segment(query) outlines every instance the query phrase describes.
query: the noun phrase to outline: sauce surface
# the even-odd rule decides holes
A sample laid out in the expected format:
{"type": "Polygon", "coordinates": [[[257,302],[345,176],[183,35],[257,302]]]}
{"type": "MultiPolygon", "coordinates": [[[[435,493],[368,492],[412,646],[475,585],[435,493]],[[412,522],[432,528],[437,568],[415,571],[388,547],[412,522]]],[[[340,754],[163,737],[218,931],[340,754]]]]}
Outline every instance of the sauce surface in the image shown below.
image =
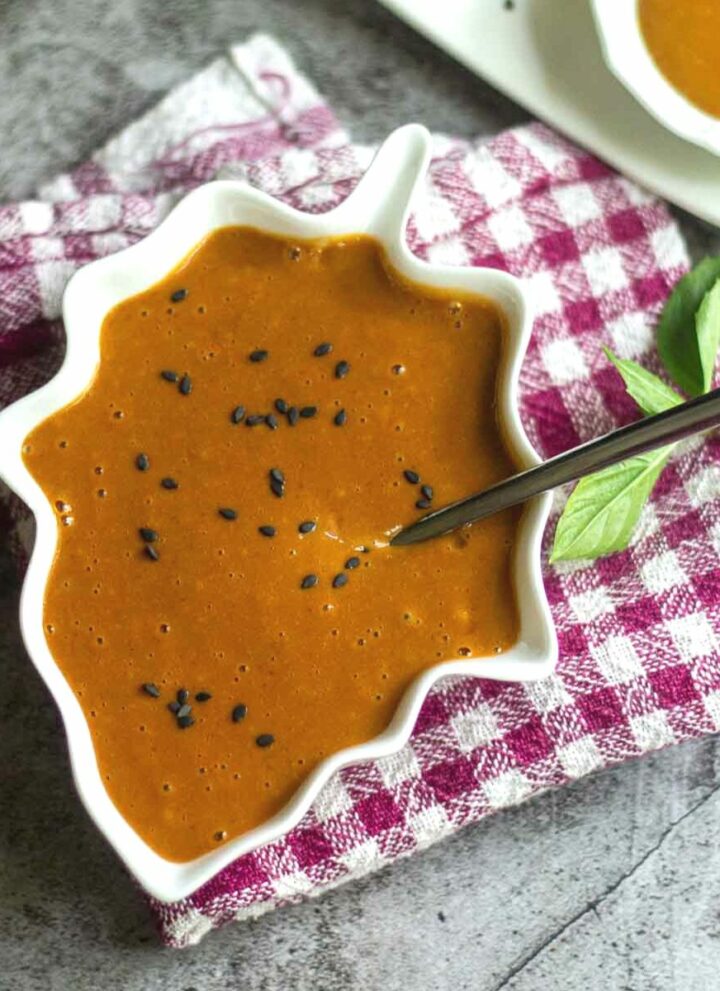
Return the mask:
{"type": "Polygon", "coordinates": [[[507,476],[514,468],[496,420],[496,382],[503,349],[504,317],[488,299],[444,293],[409,283],[389,268],[379,244],[365,236],[293,243],[246,228],[225,228],[210,235],[167,279],[110,311],[101,330],[101,361],[92,384],[80,398],[39,425],[26,440],[23,457],[58,514],[58,550],[45,595],[46,641],[86,713],[106,788],[121,813],[153,849],[170,860],[187,861],[266,821],[281,809],[323,757],[374,737],[387,726],[406,687],[420,672],[444,660],[501,653],[517,640],[518,620],[510,565],[520,510],[507,510],[464,532],[408,548],[388,548],[388,534],[435,507],[507,476]]]}
{"type": "Polygon", "coordinates": [[[638,11],[641,28],[648,49],[658,67],[673,86],[700,109],[713,116],[720,117],[720,3],[716,0],[639,0],[638,11]]]}

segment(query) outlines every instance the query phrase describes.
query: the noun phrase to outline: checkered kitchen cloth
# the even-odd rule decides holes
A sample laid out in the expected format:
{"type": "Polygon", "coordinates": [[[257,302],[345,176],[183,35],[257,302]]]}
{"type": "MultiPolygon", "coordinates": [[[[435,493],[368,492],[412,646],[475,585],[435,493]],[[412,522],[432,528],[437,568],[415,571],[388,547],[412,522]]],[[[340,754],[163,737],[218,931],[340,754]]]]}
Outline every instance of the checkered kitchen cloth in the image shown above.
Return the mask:
{"type": "MultiPolygon", "coordinates": [[[[236,861],[191,897],[171,906],[152,903],[165,942],[176,947],[197,942],[213,927],[313,895],[428,845],[470,822],[600,768],[720,728],[720,438],[688,441],[667,467],[629,549],[598,562],[545,567],[545,582],[561,644],[558,672],[537,684],[522,686],[468,678],[447,680],[426,701],[409,744],[393,757],[346,769],[332,779],[302,823],[283,839],[236,861]]],[[[437,136],[430,172],[408,233],[414,251],[432,261],[502,267],[527,280],[534,294],[538,317],[521,377],[523,418],[533,443],[548,456],[636,417],[637,412],[601,351],[601,344],[656,368],[652,331],[660,306],[688,262],[678,230],[662,204],[544,126],[534,123],[504,133],[485,144],[437,136]]],[[[42,188],[38,200],[0,207],[0,406],[38,386],[56,369],[62,352],[60,298],[67,277],[79,266],[147,235],[181,194],[226,167],[301,210],[324,211],[345,197],[369,161],[371,150],[352,147],[330,111],[273,40],[256,36],[182,86],[83,165],[42,188]]],[[[0,525],[21,559],[31,540],[31,524],[22,506],[5,497],[0,525]]]]}

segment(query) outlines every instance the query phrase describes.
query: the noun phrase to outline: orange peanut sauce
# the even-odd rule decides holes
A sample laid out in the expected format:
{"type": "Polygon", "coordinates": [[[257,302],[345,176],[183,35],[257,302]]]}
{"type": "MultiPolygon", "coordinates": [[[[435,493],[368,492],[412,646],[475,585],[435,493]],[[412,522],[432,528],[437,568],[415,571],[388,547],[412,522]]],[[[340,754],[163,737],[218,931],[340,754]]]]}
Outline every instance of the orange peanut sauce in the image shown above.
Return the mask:
{"type": "Polygon", "coordinates": [[[441,505],[505,477],[515,469],[497,420],[496,389],[505,333],[504,315],[487,299],[414,285],[391,269],[379,244],[366,236],[294,243],[247,228],[225,228],[212,233],[167,279],[112,309],[101,328],[101,359],[93,381],[79,398],[40,424],[25,441],[24,460],[58,513],[58,547],[44,599],[47,644],[86,713],[104,785],[120,813],[156,852],[172,861],[188,861],[267,821],[282,809],[322,758],[375,737],[387,727],[404,692],[419,673],[444,660],[490,656],[514,645],[519,625],[510,564],[521,511],[507,510],[465,531],[408,548],[389,548],[387,537],[425,512],[418,499],[441,505]],[[167,709],[185,689],[190,714],[167,709]],[[260,414],[276,419],[248,426],[260,414]]]}
{"type": "Polygon", "coordinates": [[[639,21],[646,45],[655,63],[671,84],[700,109],[713,116],[720,117],[720,3],[715,0],[639,0],[638,9],[639,21]]]}

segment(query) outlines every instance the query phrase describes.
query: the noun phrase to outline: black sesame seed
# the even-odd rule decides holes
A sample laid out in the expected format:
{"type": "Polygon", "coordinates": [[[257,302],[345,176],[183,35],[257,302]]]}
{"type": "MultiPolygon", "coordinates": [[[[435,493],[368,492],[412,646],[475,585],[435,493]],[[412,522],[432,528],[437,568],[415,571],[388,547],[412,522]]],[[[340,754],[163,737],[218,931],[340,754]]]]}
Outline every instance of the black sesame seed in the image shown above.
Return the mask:
{"type": "Polygon", "coordinates": [[[332,352],[333,348],[332,344],[328,342],[323,342],[316,347],[313,352],[314,356],[319,357],[324,356],[332,352]]]}
{"type": "Polygon", "coordinates": [[[278,429],[278,421],[274,414],[267,414],[265,417],[265,422],[268,427],[273,430],[278,429]]]}
{"type": "Polygon", "coordinates": [[[288,421],[290,426],[295,426],[299,419],[300,414],[298,408],[294,406],[290,406],[288,410],[287,415],[288,421]]]}
{"type": "Polygon", "coordinates": [[[345,409],[341,409],[336,414],[333,421],[336,426],[343,426],[347,421],[347,414],[345,409]]]}
{"type": "Polygon", "coordinates": [[[154,530],[150,528],[145,527],[141,527],[138,532],[143,541],[150,543],[157,541],[159,534],[154,530]]]}
{"type": "Polygon", "coordinates": [[[188,374],[184,374],[180,381],[179,386],[179,390],[182,395],[186,396],[190,394],[192,390],[192,382],[190,377],[188,374]]]}
{"type": "Polygon", "coordinates": [[[182,301],[187,298],[188,294],[188,290],[184,288],[176,290],[171,294],[170,298],[172,302],[178,302],[182,301]]]}
{"type": "Polygon", "coordinates": [[[218,509],[219,515],[228,521],[232,521],[237,519],[238,514],[236,510],[232,508],[228,507],[222,507],[218,509]]]}
{"type": "Polygon", "coordinates": [[[342,572],[335,575],[332,581],[333,588],[340,588],[346,585],[348,581],[348,575],[342,572]]]}
{"type": "Polygon", "coordinates": [[[182,729],[188,728],[194,725],[194,720],[191,714],[187,714],[182,716],[178,715],[177,722],[178,727],[182,729]]]}
{"type": "Polygon", "coordinates": [[[135,462],[137,469],[144,472],[148,470],[150,466],[150,461],[148,455],[144,453],[141,453],[136,456],[135,462]]]}
{"type": "Polygon", "coordinates": [[[265,414],[253,414],[246,417],[245,422],[247,427],[253,427],[265,423],[265,414]]]}
{"type": "Polygon", "coordinates": [[[271,525],[262,525],[258,527],[259,532],[263,535],[270,538],[276,536],[276,528],[271,525]]]}
{"type": "Polygon", "coordinates": [[[356,556],[350,556],[345,563],[345,569],[352,570],[360,566],[360,558],[356,556]]]}
{"type": "Polygon", "coordinates": [[[313,532],[316,528],[317,525],[315,521],[308,520],[300,523],[298,527],[298,531],[302,534],[307,534],[313,532]]]}
{"type": "Polygon", "coordinates": [[[168,490],[174,490],[178,488],[179,484],[174,478],[170,477],[166,477],[161,480],[162,487],[168,490]]]}
{"type": "Polygon", "coordinates": [[[185,688],[178,690],[176,697],[178,702],[183,705],[188,701],[189,697],[189,691],[185,688]]]}
{"type": "Polygon", "coordinates": [[[173,383],[177,382],[179,377],[177,372],[170,370],[162,370],[160,374],[163,379],[169,382],[173,383]]]}
{"type": "Polygon", "coordinates": [[[247,706],[242,703],[236,705],[233,709],[231,713],[231,718],[233,722],[237,723],[244,719],[247,713],[247,706]]]}
{"type": "Polygon", "coordinates": [[[319,580],[318,575],[310,573],[302,578],[301,585],[301,589],[308,589],[314,587],[318,584],[319,580]]]}
{"type": "Polygon", "coordinates": [[[348,362],[343,360],[336,364],[335,369],[335,377],[339,379],[346,377],[350,369],[350,366],[348,362]]]}
{"type": "Polygon", "coordinates": [[[191,705],[186,703],[181,706],[177,713],[178,720],[181,719],[191,714],[192,709],[191,705]]]}
{"type": "Polygon", "coordinates": [[[258,747],[265,748],[271,746],[274,742],[274,735],[267,733],[261,734],[256,737],[256,743],[258,747]]]}
{"type": "Polygon", "coordinates": [[[180,709],[180,703],[176,701],[173,701],[168,704],[167,708],[174,714],[178,713],[180,709]]]}
{"type": "Polygon", "coordinates": [[[310,418],[314,417],[317,413],[317,406],[305,406],[300,409],[299,413],[300,417],[305,418],[310,418]]]}
{"type": "Polygon", "coordinates": [[[250,353],[249,357],[250,361],[254,363],[258,363],[264,361],[268,358],[269,354],[268,350],[262,349],[257,349],[250,353]]]}
{"type": "Polygon", "coordinates": [[[283,398],[279,398],[274,401],[275,410],[282,414],[286,414],[289,408],[288,404],[283,398]]]}
{"type": "Polygon", "coordinates": [[[160,690],[155,683],[144,683],[142,686],[142,690],[149,696],[153,698],[159,698],[160,694],[160,690]]]}
{"type": "Polygon", "coordinates": [[[431,504],[429,499],[424,498],[417,500],[415,504],[416,508],[421,509],[429,509],[431,504]]]}
{"type": "Polygon", "coordinates": [[[245,408],[243,405],[239,405],[234,408],[231,414],[231,420],[235,425],[241,422],[245,416],[245,408]]]}
{"type": "Polygon", "coordinates": [[[159,554],[156,548],[151,545],[153,544],[146,544],[144,549],[146,555],[150,560],[155,561],[159,561],[159,554]]]}
{"type": "Polygon", "coordinates": [[[421,492],[424,498],[431,500],[433,499],[434,491],[432,486],[428,484],[421,485],[421,492]]]}
{"type": "Polygon", "coordinates": [[[410,469],[406,469],[403,473],[406,480],[411,484],[415,485],[419,483],[420,477],[418,473],[410,469]]]}
{"type": "Polygon", "coordinates": [[[211,699],[212,697],[211,693],[207,691],[200,691],[195,694],[195,700],[198,702],[203,703],[211,699]]]}

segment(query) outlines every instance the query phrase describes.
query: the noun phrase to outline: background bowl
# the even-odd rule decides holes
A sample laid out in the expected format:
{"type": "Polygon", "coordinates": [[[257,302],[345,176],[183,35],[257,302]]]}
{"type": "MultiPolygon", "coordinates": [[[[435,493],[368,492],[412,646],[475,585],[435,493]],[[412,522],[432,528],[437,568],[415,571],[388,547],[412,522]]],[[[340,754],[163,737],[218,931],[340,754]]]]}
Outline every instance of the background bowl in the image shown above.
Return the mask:
{"type": "Polygon", "coordinates": [[[687,140],[720,156],[720,120],[700,110],[675,88],[659,70],[648,50],[641,31],[638,14],[638,0],[590,0],[606,63],[612,72],[645,109],[670,131],[687,140]]]}
{"type": "Polygon", "coordinates": [[[498,385],[498,400],[504,431],[523,468],[539,461],[520,424],[517,400],[518,374],[531,329],[531,318],[522,284],[506,273],[490,269],[448,267],[424,262],[410,252],[404,236],[411,198],[425,172],[429,157],[429,134],[419,125],[408,125],[389,136],[352,194],[337,208],[320,216],[301,213],[238,181],[219,181],[206,184],[187,195],[151,235],[131,247],[79,269],[66,287],[63,308],[68,350],[61,370],[48,384],[0,413],[0,476],[32,509],[36,520],[36,540],[21,595],[20,624],[27,651],[56,700],[64,720],[75,783],[88,813],[144,888],[160,901],[173,901],[185,897],[242,854],[280,837],[298,823],[328,778],[343,765],[393,754],[407,741],[423,701],[434,682],[447,675],[475,675],[507,681],[534,680],[550,673],[557,660],[557,642],[543,586],[540,564],[541,540],[552,497],[547,493],[527,505],[520,524],[514,558],[514,574],[520,618],[519,641],[503,655],[473,660],[458,659],[428,668],[408,689],[389,728],[376,739],[333,755],[316,768],[285,808],[271,820],[201,857],[186,863],[169,862],[153,851],[129,825],[111,801],[99,772],[88,725],[79,703],[50,652],[44,635],[43,610],[44,590],[57,545],[57,521],[49,501],[22,462],[22,444],[30,430],[84,391],[91,381],[99,360],[100,331],[106,314],[114,305],[162,280],[211,230],[230,225],[248,225],[288,237],[311,238],[364,232],[381,240],[393,265],[408,278],[424,284],[482,294],[495,300],[507,317],[508,331],[505,356],[498,385]]]}

